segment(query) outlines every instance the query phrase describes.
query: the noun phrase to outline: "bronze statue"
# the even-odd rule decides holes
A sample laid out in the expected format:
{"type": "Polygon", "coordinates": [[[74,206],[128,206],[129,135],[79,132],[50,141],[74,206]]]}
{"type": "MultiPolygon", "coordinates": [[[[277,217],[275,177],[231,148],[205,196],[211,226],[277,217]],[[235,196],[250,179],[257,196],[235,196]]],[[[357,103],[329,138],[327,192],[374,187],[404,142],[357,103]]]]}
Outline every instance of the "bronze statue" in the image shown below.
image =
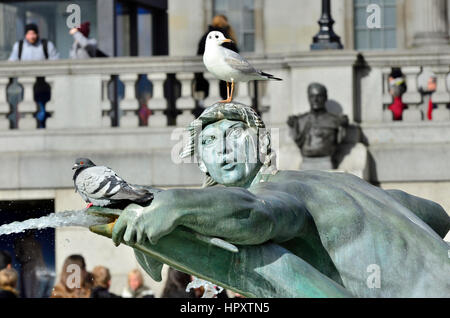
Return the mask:
{"type": "Polygon", "coordinates": [[[115,244],[124,243],[134,248],[138,261],[154,279],[160,280],[162,263],[250,297],[450,297],[450,261],[448,255],[449,245],[442,239],[450,229],[450,217],[438,204],[395,190],[382,190],[351,174],[321,171],[279,171],[274,164],[274,154],[270,146],[270,135],[261,119],[250,107],[236,103],[218,104],[209,107],[189,127],[190,141],[182,155],[197,157],[200,169],[206,174],[207,180],[203,189],[169,189],[155,193],[154,201],[147,208],[133,203],[122,211],[94,207],[89,209],[90,213],[110,216],[114,223],[92,227],[92,231],[112,238],[115,244]],[[244,154],[243,160],[236,159],[240,153],[244,154]]]}
{"type": "Polygon", "coordinates": [[[290,133],[301,152],[303,158],[331,157],[335,154],[337,146],[341,143],[345,136],[346,128],[348,125],[348,118],[344,115],[340,116],[328,112],[325,106],[327,99],[327,92],[326,87],[318,83],[311,83],[308,87],[308,98],[311,108],[310,112],[303,114],[289,116],[287,123],[290,128],[290,133]]]}

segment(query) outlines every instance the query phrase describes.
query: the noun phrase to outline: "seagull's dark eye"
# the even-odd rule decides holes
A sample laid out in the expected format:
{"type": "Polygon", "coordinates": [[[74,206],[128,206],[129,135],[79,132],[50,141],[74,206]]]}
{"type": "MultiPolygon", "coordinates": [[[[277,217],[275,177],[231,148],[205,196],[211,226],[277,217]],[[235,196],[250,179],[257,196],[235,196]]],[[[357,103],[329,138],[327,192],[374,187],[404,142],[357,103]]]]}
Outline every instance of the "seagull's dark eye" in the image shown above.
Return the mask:
{"type": "Polygon", "coordinates": [[[210,39],[213,37],[209,36],[209,40],[210,39]]]}
{"type": "Polygon", "coordinates": [[[217,39],[220,37],[217,35],[214,37],[217,39]]]}

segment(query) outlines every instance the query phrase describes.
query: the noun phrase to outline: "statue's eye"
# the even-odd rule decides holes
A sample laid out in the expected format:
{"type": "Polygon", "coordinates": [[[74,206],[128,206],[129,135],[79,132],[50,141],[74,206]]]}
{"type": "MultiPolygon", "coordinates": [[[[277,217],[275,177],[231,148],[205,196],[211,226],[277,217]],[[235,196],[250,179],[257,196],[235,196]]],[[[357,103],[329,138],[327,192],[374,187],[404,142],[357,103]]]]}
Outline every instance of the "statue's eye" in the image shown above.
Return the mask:
{"type": "Polygon", "coordinates": [[[235,139],[240,138],[244,130],[242,127],[236,127],[231,129],[230,130],[228,133],[228,137],[230,137],[235,139]]]}
{"type": "Polygon", "coordinates": [[[202,145],[209,145],[215,141],[216,137],[214,136],[206,136],[206,137],[202,139],[202,145]]]}

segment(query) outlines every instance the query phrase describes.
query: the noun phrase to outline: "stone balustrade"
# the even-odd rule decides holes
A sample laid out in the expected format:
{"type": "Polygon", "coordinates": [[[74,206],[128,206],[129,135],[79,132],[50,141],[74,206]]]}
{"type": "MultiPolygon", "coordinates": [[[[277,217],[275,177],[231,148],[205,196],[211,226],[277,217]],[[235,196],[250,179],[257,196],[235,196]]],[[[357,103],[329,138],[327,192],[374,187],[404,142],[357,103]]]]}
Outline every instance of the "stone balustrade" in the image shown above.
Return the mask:
{"type": "MultiPolygon", "coordinates": [[[[202,108],[221,100],[218,80],[206,71],[200,57],[149,57],[145,58],[111,58],[76,61],[68,60],[33,62],[0,62],[0,160],[5,163],[1,170],[0,189],[66,188],[72,186],[70,169],[73,159],[82,155],[113,166],[133,182],[169,186],[199,185],[201,181],[196,164],[181,165],[168,159],[180,145],[180,139],[172,138],[176,127],[185,127],[202,108]],[[42,76],[52,93],[45,109],[50,116],[47,120],[45,129],[37,129],[36,113],[38,109],[34,99],[33,88],[42,76]],[[198,73],[202,73],[209,86],[209,94],[194,91],[194,83],[198,73]],[[138,167],[148,168],[145,175],[138,167]],[[145,94],[139,91],[141,86],[147,90],[145,94]]],[[[235,101],[257,106],[267,126],[274,129],[274,145],[278,147],[280,169],[297,169],[301,158],[297,147],[289,136],[286,121],[288,116],[309,111],[307,87],[311,82],[319,82],[327,86],[329,111],[347,114],[355,131],[353,142],[363,142],[371,156],[371,180],[375,182],[449,180],[448,157],[450,141],[450,120],[448,75],[450,71],[450,52],[411,51],[399,52],[360,52],[340,50],[331,52],[305,52],[288,55],[252,55],[248,58],[254,66],[283,79],[279,81],[240,83],[236,85],[235,101]],[[392,101],[388,85],[388,77],[393,67],[400,67],[406,78],[407,90],[403,96],[403,102],[407,104],[403,121],[392,121],[392,114],[387,108],[392,101]],[[436,91],[430,96],[437,107],[433,112],[433,121],[427,120],[424,111],[428,99],[419,90],[421,77],[431,71],[436,77],[436,91]],[[408,158],[414,158],[414,169],[405,169],[408,158]],[[434,160],[431,167],[426,160],[430,154],[434,160]],[[423,151],[425,139],[428,147],[423,151]]]]}
{"type": "Polygon", "coordinates": [[[431,96],[432,103],[438,106],[433,111],[432,121],[450,121],[450,94],[449,90],[450,60],[450,51],[444,48],[439,51],[428,51],[424,50],[412,51],[378,52],[367,52],[363,53],[356,69],[357,76],[358,96],[355,107],[361,112],[357,121],[370,123],[379,122],[389,122],[393,120],[388,107],[394,100],[389,93],[388,76],[394,66],[400,68],[405,77],[405,81],[407,88],[406,92],[402,95],[402,100],[407,106],[403,113],[403,122],[420,122],[428,120],[427,115],[428,101],[431,96]],[[436,90],[430,94],[424,94],[420,87],[425,87],[430,73],[436,77],[436,90]]]}
{"type": "MultiPolygon", "coordinates": [[[[208,73],[199,57],[178,58],[160,57],[150,58],[130,58],[96,59],[80,61],[65,60],[36,62],[0,62],[0,130],[17,129],[37,129],[36,113],[37,109],[34,92],[37,77],[45,77],[45,82],[51,87],[51,98],[46,104],[46,109],[50,116],[47,120],[46,129],[113,127],[114,126],[129,128],[142,126],[157,127],[165,127],[169,125],[184,126],[194,119],[193,111],[199,105],[209,105],[222,99],[219,90],[219,82],[208,73]],[[194,94],[194,73],[204,73],[209,85],[209,95],[194,94]],[[151,89],[142,92],[142,88],[137,84],[142,75],[149,83],[151,89]],[[17,124],[13,124],[11,112],[18,116],[17,124]],[[204,96],[202,101],[195,100],[193,96],[204,96]],[[145,107],[150,114],[139,113],[145,107]],[[147,94],[147,98],[138,97],[147,94]],[[148,116],[148,121],[142,119],[148,116]]],[[[249,95],[249,83],[238,83],[236,98],[242,102],[249,104],[256,99],[249,95]]]]}

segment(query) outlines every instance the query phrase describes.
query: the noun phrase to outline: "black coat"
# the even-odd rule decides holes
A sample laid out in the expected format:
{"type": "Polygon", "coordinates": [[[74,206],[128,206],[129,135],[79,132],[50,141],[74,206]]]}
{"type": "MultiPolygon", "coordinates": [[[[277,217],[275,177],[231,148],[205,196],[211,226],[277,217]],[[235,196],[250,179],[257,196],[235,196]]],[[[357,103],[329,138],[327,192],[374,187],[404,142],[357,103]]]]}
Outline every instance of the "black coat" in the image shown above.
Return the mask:
{"type": "MultiPolygon", "coordinates": [[[[226,38],[230,38],[229,32],[225,29],[217,28],[210,25],[207,32],[203,35],[198,44],[197,55],[203,55],[205,50],[205,44],[207,36],[211,31],[219,31],[223,33],[226,38]]],[[[238,53],[239,51],[237,46],[236,43],[232,42],[228,42],[221,45],[233,51],[238,53]]]]}
{"type": "Polygon", "coordinates": [[[0,299],[9,299],[18,298],[16,294],[10,291],[6,290],[0,289],[0,299]]]}
{"type": "Polygon", "coordinates": [[[109,292],[108,289],[107,289],[103,287],[94,287],[91,292],[91,294],[90,298],[122,298],[119,296],[109,292]]]}

